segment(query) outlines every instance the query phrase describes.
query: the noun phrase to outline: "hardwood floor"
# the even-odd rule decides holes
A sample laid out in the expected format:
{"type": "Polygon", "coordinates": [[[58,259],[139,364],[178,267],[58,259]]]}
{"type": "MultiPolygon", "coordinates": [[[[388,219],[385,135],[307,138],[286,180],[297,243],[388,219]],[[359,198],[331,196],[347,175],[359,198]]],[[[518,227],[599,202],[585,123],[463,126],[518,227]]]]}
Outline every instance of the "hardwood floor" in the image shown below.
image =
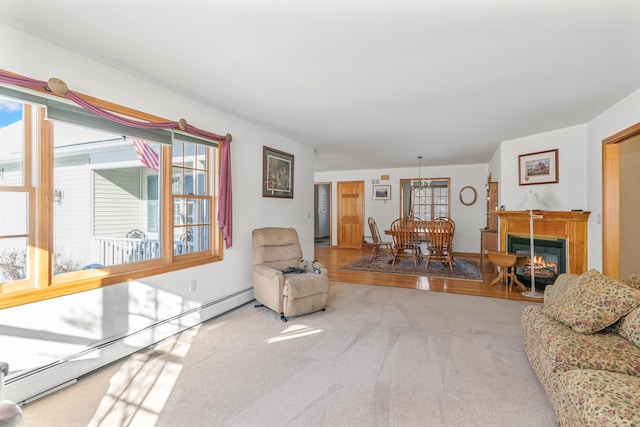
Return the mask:
{"type": "Polygon", "coordinates": [[[375,273],[340,269],[341,267],[371,252],[367,250],[345,249],[339,249],[335,247],[321,247],[315,246],[315,258],[327,267],[329,271],[329,277],[333,281],[374,285],[399,287],[452,293],[537,302],[542,302],[542,299],[533,299],[523,296],[515,287],[510,291],[502,284],[491,285],[490,282],[496,277],[496,273],[492,267],[486,267],[482,272],[482,282],[464,280],[448,279],[392,274],[375,273]]]}

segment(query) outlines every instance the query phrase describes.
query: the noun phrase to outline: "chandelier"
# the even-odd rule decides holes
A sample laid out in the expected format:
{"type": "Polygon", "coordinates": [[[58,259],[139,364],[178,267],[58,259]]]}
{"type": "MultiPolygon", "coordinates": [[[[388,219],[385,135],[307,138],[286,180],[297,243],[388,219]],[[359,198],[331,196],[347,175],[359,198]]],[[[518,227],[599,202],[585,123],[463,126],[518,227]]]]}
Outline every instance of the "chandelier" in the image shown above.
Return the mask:
{"type": "Polygon", "coordinates": [[[419,165],[419,176],[418,180],[413,179],[411,186],[412,189],[421,189],[430,188],[431,186],[431,181],[429,180],[423,180],[421,177],[421,163],[422,155],[418,156],[417,157],[419,165]]]}

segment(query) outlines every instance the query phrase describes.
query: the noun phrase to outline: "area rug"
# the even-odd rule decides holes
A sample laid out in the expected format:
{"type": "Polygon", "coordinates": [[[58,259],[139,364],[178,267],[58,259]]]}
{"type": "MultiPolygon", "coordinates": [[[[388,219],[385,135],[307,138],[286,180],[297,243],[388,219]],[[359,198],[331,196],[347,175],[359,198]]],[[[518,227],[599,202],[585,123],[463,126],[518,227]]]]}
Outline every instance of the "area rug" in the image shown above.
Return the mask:
{"type": "Polygon", "coordinates": [[[453,272],[448,267],[439,262],[431,262],[428,269],[425,270],[426,261],[422,261],[418,268],[415,268],[412,260],[397,260],[394,266],[388,263],[389,259],[382,255],[369,262],[370,255],[367,255],[340,268],[342,269],[394,274],[414,275],[443,278],[451,278],[465,280],[482,281],[482,276],[479,269],[477,261],[475,259],[455,257],[453,272]]]}

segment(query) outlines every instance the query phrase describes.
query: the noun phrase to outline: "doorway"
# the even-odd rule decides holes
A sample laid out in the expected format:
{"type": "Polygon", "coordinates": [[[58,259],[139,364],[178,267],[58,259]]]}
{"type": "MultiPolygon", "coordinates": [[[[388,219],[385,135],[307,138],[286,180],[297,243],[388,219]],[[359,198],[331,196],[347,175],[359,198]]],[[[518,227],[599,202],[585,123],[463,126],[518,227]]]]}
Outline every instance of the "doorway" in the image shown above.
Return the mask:
{"type": "Polygon", "coordinates": [[[603,235],[603,273],[613,278],[618,279],[625,276],[636,267],[637,261],[627,256],[635,254],[634,248],[640,235],[634,221],[638,215],[634,215],[640,203],[640,197],[637,190],[638,168],[640,160],[640,122],[608,138],[603,141],[603,235]]]}
{"type": "Polygon", "coordinates": [[[314,242],[316,247],[331,247],[331,199],[331,182],[322,182],[320,183],[314,183],[314,242]]]}

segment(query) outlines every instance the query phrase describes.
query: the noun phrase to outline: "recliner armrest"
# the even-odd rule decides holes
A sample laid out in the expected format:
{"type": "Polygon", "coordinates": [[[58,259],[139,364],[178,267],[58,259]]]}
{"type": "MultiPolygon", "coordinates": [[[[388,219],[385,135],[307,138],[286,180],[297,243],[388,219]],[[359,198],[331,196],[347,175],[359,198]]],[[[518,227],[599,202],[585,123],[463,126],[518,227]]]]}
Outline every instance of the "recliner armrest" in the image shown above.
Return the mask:
{"type": "Polygon", "coordinates": [[[269,266],[265,264],[257,264],[253,266],[253,268],[254,272],[269,279],[270,279],[278,275],[282,276],[283,274],[281,271],[269,266]]]}
{"type": "Polygon", "coordinates": [[[326,275],[328,275],[328,270],[321,262],[317,261],[314,263],[315,267],[319,268],[321,270],[321,274],[326,275]]]}

